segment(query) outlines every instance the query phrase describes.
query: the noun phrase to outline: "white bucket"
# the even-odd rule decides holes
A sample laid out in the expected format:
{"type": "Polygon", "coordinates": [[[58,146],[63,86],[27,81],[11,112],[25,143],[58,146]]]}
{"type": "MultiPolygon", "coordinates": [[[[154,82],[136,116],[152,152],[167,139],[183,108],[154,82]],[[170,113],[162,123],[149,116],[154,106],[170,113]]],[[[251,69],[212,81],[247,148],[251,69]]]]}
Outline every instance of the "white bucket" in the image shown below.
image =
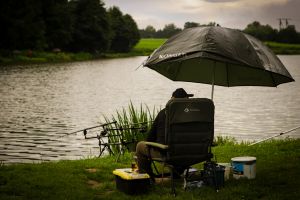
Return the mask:
{"type": "Polygon", "coordinates": [[[232,167],[230,163],[217,163],[220,165],[225,167],[224,172],[224,179],[226,180],[230,179],[230,178],[232,171],[232,167]]]}
{"type": "Polygon", "coordinates": [[[245,156],[243,157],[235,157],[231,159],[232,163],[233,174],[233,178],[237,179],[242,178],[254,179],[256,176],[256,157],[245,156]]]}

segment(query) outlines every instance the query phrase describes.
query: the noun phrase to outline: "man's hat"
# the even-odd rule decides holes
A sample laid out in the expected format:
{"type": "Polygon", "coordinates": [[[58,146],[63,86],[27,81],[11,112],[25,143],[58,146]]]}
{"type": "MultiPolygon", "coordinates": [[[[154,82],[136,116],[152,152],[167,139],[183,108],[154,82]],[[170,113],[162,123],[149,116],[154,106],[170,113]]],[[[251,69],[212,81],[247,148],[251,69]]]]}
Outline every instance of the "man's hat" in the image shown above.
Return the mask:
{"type": "Polygon", "coordinates": [[[187,94],[187,93],[183,88],[179,88],[177,89],[172,93],[172,97],[177,98],[181,98],[192,97],[195,95],[191,94],[187,94]]]}

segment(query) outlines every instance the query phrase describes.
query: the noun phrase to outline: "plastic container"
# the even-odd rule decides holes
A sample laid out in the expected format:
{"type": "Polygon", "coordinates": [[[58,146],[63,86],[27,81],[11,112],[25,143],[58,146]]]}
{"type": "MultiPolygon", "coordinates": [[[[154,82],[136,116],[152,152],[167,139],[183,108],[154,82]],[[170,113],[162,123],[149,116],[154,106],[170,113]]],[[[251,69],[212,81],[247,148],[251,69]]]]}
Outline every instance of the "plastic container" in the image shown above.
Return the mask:
{"type": "Polygon", "coordinates": [[[117,189],[127,194],[134,195],[138,194],[142,194],[147,193],[150,185],[150,177],[148,174],[144,173],[138,173],[130,168],[125,168],[123,169],[117,169],[113,171],[114,176],[115,174],[116,185],[117,189]]]}
{"type": "Polygon", "coordinates": [[[231,163],[217,163],[220,165],[225,167],[224,176],[224,180],[229,180],[232,175],[232,168],[231,163]]]}
{"type": "Polygon", "coordinates": [[[231,159],[233,172],[233,178],[237,179],[242,178],[254,179],[256,176],[256,157],[245,156],[243,157],[235,157],[231,159]]]}

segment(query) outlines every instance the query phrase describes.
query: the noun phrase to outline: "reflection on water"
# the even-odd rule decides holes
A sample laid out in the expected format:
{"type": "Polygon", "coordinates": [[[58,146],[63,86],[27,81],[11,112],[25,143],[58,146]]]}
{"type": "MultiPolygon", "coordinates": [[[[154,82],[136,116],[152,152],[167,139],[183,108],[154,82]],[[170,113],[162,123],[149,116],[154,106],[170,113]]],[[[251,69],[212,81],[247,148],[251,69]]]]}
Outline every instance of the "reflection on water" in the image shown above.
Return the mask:
{"type": "MultiPolygon", "coordinates": [[[[43,160],[76,159],[98,155],[97,140],[85,140],[81,133],[64,137],[61,136],[71,132],[99,124],[102,120],[103,114],[108,116],[115,114],[116,110],[127,106],[131,100],[137,107],[142,103],[152,107],[163,107],[170,97],[173,90],[179,87],[183,87],[189,92],[194,93],[196,97],[205,97],[210,98],[211,86],[197,83],[174,82],[147,68],[136,69],[146,57],[133,57],[135,58],[114,59],[86,62],[71,63],[0,67],[0,105],[1,109],[0,116],[0,160],[7,162],[33,162],[43,160]]],[[[300,125],[300,56],[279,56],[297,82],[280,85],[276,88],[260,87],[234,87],[230,88],[215,86],[214,99],[216,108],[215,117],[215,129],[216,135],[224,135],[233,136],[240,140],[255,140],[264,138],[295,127],[300,125]]],[[[299,137],[299,130],[287,135],[293,137],[299,137]]]]}

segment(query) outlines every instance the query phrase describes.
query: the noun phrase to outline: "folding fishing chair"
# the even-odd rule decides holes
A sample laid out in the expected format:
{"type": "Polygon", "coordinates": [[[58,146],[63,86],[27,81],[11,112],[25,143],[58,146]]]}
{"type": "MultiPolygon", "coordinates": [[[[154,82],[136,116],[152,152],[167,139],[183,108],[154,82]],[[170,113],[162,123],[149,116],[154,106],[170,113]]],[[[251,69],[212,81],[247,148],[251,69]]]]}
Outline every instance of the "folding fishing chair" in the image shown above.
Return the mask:
{"type": "Polygon", "coordinates": [[[188,170],[192,165],[206,161],[210,161],[213,156],[211,151],[214,135],[214,105],[212,100],[204,98],[192,98],[188,99],[182,98],[176,98],[169,101],[166,106],[166,118],[165,145],[152,142],[146,142],[149,150],[149,156],[152,150],[159,151],[162,157],[151,157],[152,162],[153,161],[163,162],[163,168],[166,166],[170,168],[171,176],[171,189],[173,194],[176,196],[174,182],[174,175],[179,173],[176,169],[184,169],[188,170]]]}

